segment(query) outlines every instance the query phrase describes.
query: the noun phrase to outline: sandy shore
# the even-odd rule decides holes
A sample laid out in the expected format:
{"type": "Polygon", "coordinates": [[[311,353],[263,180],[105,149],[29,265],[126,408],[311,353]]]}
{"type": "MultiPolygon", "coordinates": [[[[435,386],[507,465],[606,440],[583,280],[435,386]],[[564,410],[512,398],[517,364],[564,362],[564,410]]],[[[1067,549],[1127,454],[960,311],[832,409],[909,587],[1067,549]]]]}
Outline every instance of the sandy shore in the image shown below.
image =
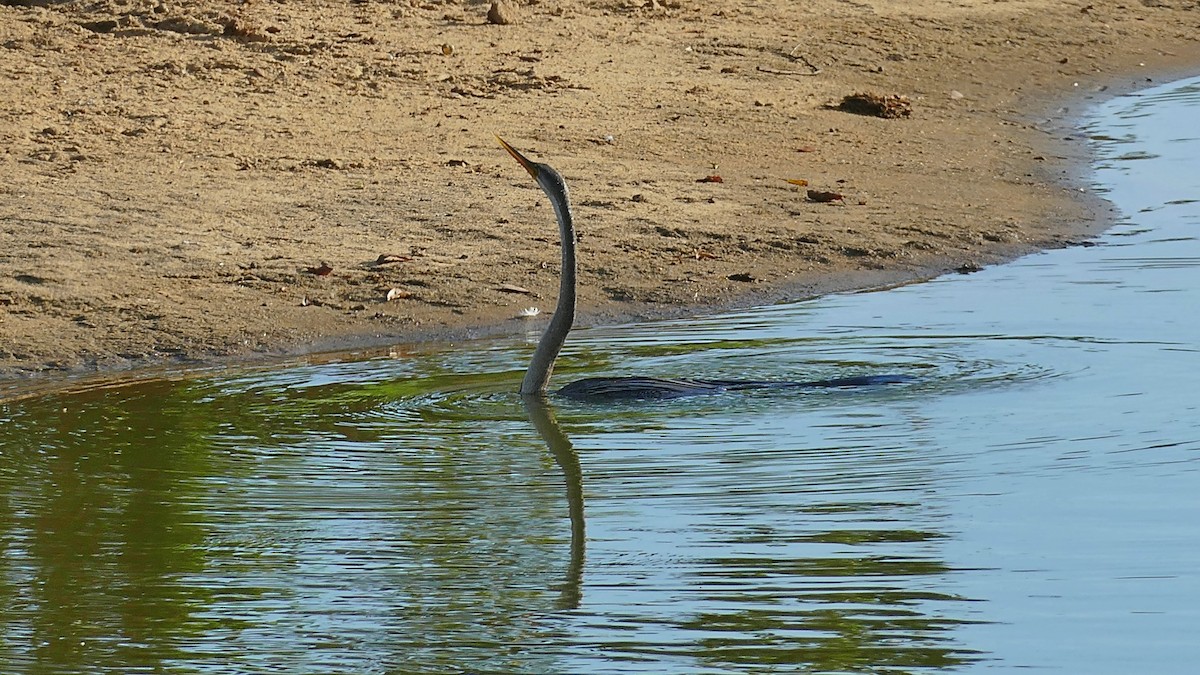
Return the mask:
{"type": "Polygon", "coordinates": [[[804,3],[671,0],[542,1],[515,7],[511,25],[489,24],[487,3],[443,1],[247,3],[206,0],[105,2],[10,0],[0,8],[0,376],[116,369],[528,329],[516,316],[523,307],[553,308],[557,278],[557,236],[545,197],[492,139],[494,133],[564,173],[572,188],[579,223],[583,322],[682,314],[926,277],[1077,241],[1107,223],[1108,211],[1077,181],[1087,147],[1067,126],[1086,100],[1200,67],[1200,7],[1192,0],[1105,1],[1019,0],[812,0],[804,3]],[[892,120],[852,114],[830,105],[855,92],[906,95],[912,116],[892,120]],[[845,199],[816,203],[789,178],[845,199]]]}

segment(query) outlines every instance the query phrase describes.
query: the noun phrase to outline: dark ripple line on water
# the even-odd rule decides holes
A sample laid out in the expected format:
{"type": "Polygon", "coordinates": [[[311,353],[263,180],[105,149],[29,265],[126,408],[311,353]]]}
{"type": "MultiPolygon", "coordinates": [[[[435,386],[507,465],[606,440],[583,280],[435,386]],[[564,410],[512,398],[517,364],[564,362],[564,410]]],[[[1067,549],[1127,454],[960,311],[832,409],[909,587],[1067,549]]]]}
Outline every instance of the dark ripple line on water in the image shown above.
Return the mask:
{"type": "Polygon", "coordinates": [[[1101,261],[1101,266],[1105,269],[1118,270],[1175,269],[1189,269],[1200,265],[1200,257],[1176,257],[1157,256],[1153,257],[1142,257],[1112,258],[1101,261]]]}

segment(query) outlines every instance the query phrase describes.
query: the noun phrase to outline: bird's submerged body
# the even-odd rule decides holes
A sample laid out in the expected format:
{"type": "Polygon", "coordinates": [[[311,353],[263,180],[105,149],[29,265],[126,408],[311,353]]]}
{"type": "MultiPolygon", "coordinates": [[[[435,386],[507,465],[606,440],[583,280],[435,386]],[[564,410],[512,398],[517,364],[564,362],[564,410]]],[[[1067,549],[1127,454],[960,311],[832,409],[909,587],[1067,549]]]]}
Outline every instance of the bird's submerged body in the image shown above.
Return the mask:
{"type": "MultiPolygon", "coordinates": [[[[552,319],[538,344],[520,389],[522,396],[545,396],[555,361],[574,322],[577,288],[576,238],[568,188],[560,173],[548,165],[530,160],[502,139],[498,139],[502,146],[535,180],[550,200],[558,223],[562,259],[559,296],[552,319]]],[[[803,382],[714,380],[706,379],[666,379],[647,377],[586,378],[558,389],[558,396],[579,400],[602,401],[665,399],[746,390],[779,389],[847,388],[899,383],[912,379],[901,375],[875,375],[803,382]]]]}
{"type": "Polygon", "coordinates": [[[689,396],[708,395],[736,391],[775,389],[830,389],[864,387],[902,383],[912,379],[902,375],[874,375],[809,381],[780,381],[764,380],[756,381],[660,378],[634,376],[585,378],[571,383],[559,389],[555,394],[566,398],[585,401],[614,401],[670,399],[689,396]]]}

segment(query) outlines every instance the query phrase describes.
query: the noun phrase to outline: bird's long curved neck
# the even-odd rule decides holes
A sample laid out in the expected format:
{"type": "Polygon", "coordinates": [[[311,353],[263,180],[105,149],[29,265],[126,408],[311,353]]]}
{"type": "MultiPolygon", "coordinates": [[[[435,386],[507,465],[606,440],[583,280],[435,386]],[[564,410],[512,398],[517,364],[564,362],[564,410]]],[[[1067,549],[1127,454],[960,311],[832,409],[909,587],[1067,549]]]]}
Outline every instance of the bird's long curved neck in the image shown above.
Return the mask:
{"type": "Polygon", "coordinates": [[[560,232],[560,243],[562,259],[559,296],[554,314],[535,351],[520,390],[523,395],[541,394],[545,392],[557,357],[573,324],[576,304],[576,276],[575,235],[572,213],[568,197],[564,192],[561,206],[557,201],[552,200],[560,232]]]}

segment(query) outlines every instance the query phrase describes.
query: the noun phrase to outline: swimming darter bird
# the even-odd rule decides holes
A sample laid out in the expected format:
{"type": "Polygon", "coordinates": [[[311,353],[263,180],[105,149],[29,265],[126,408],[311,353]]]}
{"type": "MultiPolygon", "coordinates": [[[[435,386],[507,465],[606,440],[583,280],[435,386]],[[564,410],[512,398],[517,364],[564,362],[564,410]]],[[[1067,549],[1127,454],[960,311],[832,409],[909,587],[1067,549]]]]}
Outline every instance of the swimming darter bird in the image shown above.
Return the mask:
{"type": "MultiPolygon", "coordinates": [[[[555,362],[574,322],[577,291],[576,235],[568,188],[561,174],[549,165],[530,160],[508,143],[497,136],[501,145],[534,179],[550,200],[558,223],[562,259],[559,292],[556,309],[537,346],[520,388],[520,394],[527,396],[540,396],[546,393],[555,362]]],[[[566,385],[557,391],[557,395],[574,399],[606,401],[640,399],[661,399],[753,389],[832,388],[867,386],[904,382],[911,378],[900,375],[876,375],[801,382],[760,380],[752,381],[707,379],[669,379],[639,376],[586,378],[566,385]]]]}

